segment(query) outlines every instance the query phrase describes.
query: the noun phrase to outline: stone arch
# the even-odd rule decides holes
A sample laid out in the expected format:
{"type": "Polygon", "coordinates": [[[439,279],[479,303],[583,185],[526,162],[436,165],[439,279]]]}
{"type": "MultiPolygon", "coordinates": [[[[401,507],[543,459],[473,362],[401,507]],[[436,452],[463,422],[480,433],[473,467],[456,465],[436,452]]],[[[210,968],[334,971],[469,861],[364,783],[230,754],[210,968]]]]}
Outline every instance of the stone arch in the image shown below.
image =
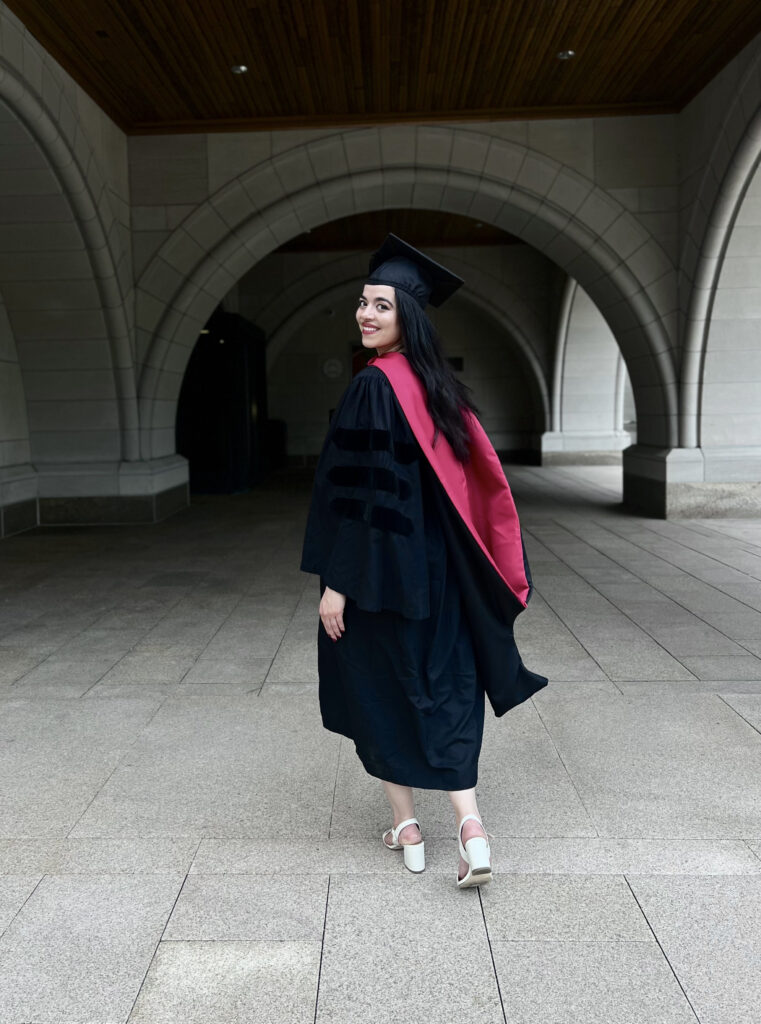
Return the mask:
{"type": "Polygon", "coordinates": [[[552,384],[552,429],[542,440],[542,451],[548,452],[619,451],[630,444],[631,438],[623,429],[624,397],[627,378],[626,366],[614,336],[587,294],[574,279],[568,277],[563,293],[559,315],[552,384]]]}
{"type": "Polygon", "coordinates": [[[688,293],[684,332],[681,380],[679,440],[680,447],[693,448],[701,445],[700,429],[703,367],[719,278],[740,207],[761,159],[761,105],[758,89],[758,75],[761,64],[761,51],[753,55],[740,80],[731,91],[728,104],[715,128],[715,136],[697,188],[685,234],[686,242],[680,274],[680,288],[688,293]]]}
{"type": "Polygon", "coordinates": [[[757,153],[752,172],[743,184],[742,197],[733,212],[712,286],[713,294],[704,336],[700,370],[698,416],[698,438],[704,461],[705,480],[741,481],[761,479],[761,354],[759,347],[761,317],[761,164],[757,153]]]}
{"type": "MultiPolygon", "coordinates": [[[[22,279],[16,267],[11,275],[0,272],[0,283],[19,349],[19,361],[26,379],[33,461],[70,461],[60,458],[60,444],[66,444],[66,429],[82,437],[99,434],[89,453],[89,459],[131,460],[139,457],[137,407],[130,332],[117,270],[124,261],[115,218],[102,177],[57,67],[31,39],[25,39],[24,47],[34,49],[41,69],[41,94],[6,62],[0,75],[0,103],[7,136],[28,150],[52,208],[50,224],[28,220],[20,212],[12,228],[0,233],[0,253],[28,252],[29,275],[22,279]],[[79,370],[89,371],[87,396],[66,394],[61,365],[49,343],[67,338],[85,342],[79,355],[79,370]],[[46,281],[50,310],[39,310],[39,281],[46,281]],[[54,404],[68,413],[65,425],[57,416],[54,404]],[[54,434],[59,438],[58,451],[47,447],[54,434]],[[41,369],[46,345],[49,370],[41,369]],[[47,104],[55,100],[53,112],[47,104]]],[[[76,444],[80,454],[88,445],[76,444]]]]}
{"type": "MultiPolygon", "coordinates": [[[[527,372],[527,376],[534,386],[540,403],[541,418],[545,425],[549,417],[549,396],[544,374],[534,351],[509,314],[496,309],[477,289],[464,289],[462,298],[500,326],[510,338],[513,348],[527,372]]],[[[347,286],[352,285],[361,289],[365,277],[354,275],[311,296],[300,304],[279,326],[268,345],[267,363],[269,368],[284,350],[290,339],[300,326],[309,321],[322,306],[345,296],[347,286]]]]}
{"type": "MultiPolygon", "coordinates": [[[[489,318],[497,322],[510,339],[535,388],[541,411],[541,430],[547,429],[550,412],[549,392],[545,373],[540,361],[541,344],[541,327],[520,294],[506,287],[504,283],[481,271],[477,271],[448,251],[446,255],[447,266],[465,278],[466,284],[460,294],[489,318]]],[[[332,302],[344,295],[349,284],[360,290],[364,279],[357,274],[356,256],[352,254],[320,266],[301,278],[257,313],[256,322],[268,337],[267,366],[271,367],[287,344],[294,331],[309,320],[321,305],[332,302]]],[[[435,257],[438,251],[433,246],[430,250],[435,257]]]]}
{"type": "Polygon", "coordinates": [[[343,132],[301,145],[259,165],[221,189],[184,222],[162,246],[142,275],[137,290],[137,321],[143,351],[139,395],[143,457],[153,458],[172,453],[176,400],[184,368],[201,326],[224,295],[257,261],[294,236],[333,219],[366,210],[419,206],[468,215],[506,230],[534,246],[580,281],[608,321],[625,355],[640,406],[642,441],[653,445],[674,443],[677,410],[673,342],[664,323],[677,301],[644,281],[670,261],[639,221],[606,192],[576,172],[521,145],[467,129],[407,125],[389,135],[377,128],[343,132]]]}

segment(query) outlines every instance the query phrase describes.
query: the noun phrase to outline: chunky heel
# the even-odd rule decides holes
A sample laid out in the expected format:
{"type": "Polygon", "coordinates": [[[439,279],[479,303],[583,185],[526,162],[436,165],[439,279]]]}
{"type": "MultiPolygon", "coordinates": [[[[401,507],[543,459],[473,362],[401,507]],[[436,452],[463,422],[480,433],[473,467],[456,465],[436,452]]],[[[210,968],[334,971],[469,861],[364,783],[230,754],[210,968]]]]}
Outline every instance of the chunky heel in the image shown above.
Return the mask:
{"type": "Polygon", "coordinates": [[[424,871],[425,866],[425,854],[424,849],[425,845],[424,840],[417,844],[410,844],[404,845],[404,862],[406,867],[411,871],[416,873],[424,871]]]}
{"type": "Polygon", "coordinates": [[[465,843],[466,859],[473,874],[482,874],[491,872],[491,866],[489,846],[486,840],[482,837],[473,837],[465,843]]]}
{"type": "Polygon", "coordinates": [[[468,870],[465,876],[461,879],[457,876],[457,886],[463,888],[487,883],[492,880],[491,856],[490,846],[487,838],[480,836],[472,837],[463,846],[462,839],[462,826],[468,820],[475,820],[484,825],[476,815],[471,814],[465,816],[460,822],[458,830],[458,843],[461,857],[468,863],[468,870]]]}
{"type": "Polygon", "coordinates": [[[415,873],[423,872],[425,865],[424,841],[414,844],[403,844],[399,842],[399,835],[404,827],[411,824],[419,825],[417,818],[411,818],[401,822],[395,827],[389,828],[383,833],[382,840],[383,844],[387,849],[394,850],[404,849],[404,864],[411,871],[415,873]],[[390,834],[392,842],[387,844],[386,839],[390,834]]]}

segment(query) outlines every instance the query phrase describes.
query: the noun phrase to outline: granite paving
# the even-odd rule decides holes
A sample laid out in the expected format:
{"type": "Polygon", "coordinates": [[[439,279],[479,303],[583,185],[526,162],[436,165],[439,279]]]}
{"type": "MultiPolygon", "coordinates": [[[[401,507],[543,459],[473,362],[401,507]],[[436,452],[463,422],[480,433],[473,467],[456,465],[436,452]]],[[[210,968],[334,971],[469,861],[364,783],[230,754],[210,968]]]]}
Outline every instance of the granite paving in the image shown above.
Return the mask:
{"type": "Polygon", "coordinates": [[[525,663],[551,680],[546,688],[499,720],[488,710],[476,793],[493,848],[494,881],[481,889],[457,890],[455,820],[445,792],[419,790],[415,807],[426,837],[427,870],[415,876],[379,840],[390,819],[380,782],[365,773],[350,741],[323,729],[319,713],[316,655],[318,583],[297,568],[311,481],[308,471],[286,470],[245,495],[195,496],[189,510],[152,526],[38,528],[0,542],[0,1021],[5,1024],[372,1024],[396,1019],[493,1024],[758,1024],[761,1012],[761,522],[754,519],[660,520],[632,515],[621,507],[621,467],[505,467],[520,512],[536,590],[515,631],[525,663]]]}

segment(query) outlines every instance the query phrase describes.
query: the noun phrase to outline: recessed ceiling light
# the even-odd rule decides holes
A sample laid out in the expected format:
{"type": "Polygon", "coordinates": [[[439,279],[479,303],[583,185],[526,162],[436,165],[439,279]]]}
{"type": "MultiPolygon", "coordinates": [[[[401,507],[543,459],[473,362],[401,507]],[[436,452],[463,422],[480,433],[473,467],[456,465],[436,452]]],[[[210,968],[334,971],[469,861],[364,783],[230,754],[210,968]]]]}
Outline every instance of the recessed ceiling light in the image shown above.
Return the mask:
{"type": "Polygon", "coordinates": [[[232,73],[237,74],[243,74],[248,71],[248,67],[242,63],[237,65],[233,65],[231,68],[232,73]]]}
{"type": "Polygon", "coordinates": [[[575,55],[575,51],[569,49],[559,51],[556,55],[558,60],[566,61],[572,59],[575,55]]]}

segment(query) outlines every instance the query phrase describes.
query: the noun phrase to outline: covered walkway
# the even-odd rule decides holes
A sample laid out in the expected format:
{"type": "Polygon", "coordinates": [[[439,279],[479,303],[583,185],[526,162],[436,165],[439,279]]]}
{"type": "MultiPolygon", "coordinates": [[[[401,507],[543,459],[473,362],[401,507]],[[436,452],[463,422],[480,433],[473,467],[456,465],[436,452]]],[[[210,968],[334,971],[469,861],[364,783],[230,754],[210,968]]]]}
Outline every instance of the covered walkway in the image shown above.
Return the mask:
{"type": "Polygon", "coordinates": [[[456,890],[457,849],[447,795],[421,791],[416,809],[427,840],[428,868],[415,877],[379,841],[389,819],[380,784],[365,775],[349,742],[322,729],[317,703],[315,651],[317,582],[297,569],[310,480],[293,472],[248,495],[195,499],[190,509],[158,525],[35,529],[0,545],[0,1021],[54,1024],[374,1023],[402,1019],[465,1024],[752,1022],[761,1002],[761,524],[758,520],[663,520],[631,517],[620,507],[620,467],[508,468],[523,522],[537,593],[517,626],[524,662],[551,677],[549,686],[499,721],[488,712],[478,799],[494,848],[495,881],[483,890],[456,890]]]}

